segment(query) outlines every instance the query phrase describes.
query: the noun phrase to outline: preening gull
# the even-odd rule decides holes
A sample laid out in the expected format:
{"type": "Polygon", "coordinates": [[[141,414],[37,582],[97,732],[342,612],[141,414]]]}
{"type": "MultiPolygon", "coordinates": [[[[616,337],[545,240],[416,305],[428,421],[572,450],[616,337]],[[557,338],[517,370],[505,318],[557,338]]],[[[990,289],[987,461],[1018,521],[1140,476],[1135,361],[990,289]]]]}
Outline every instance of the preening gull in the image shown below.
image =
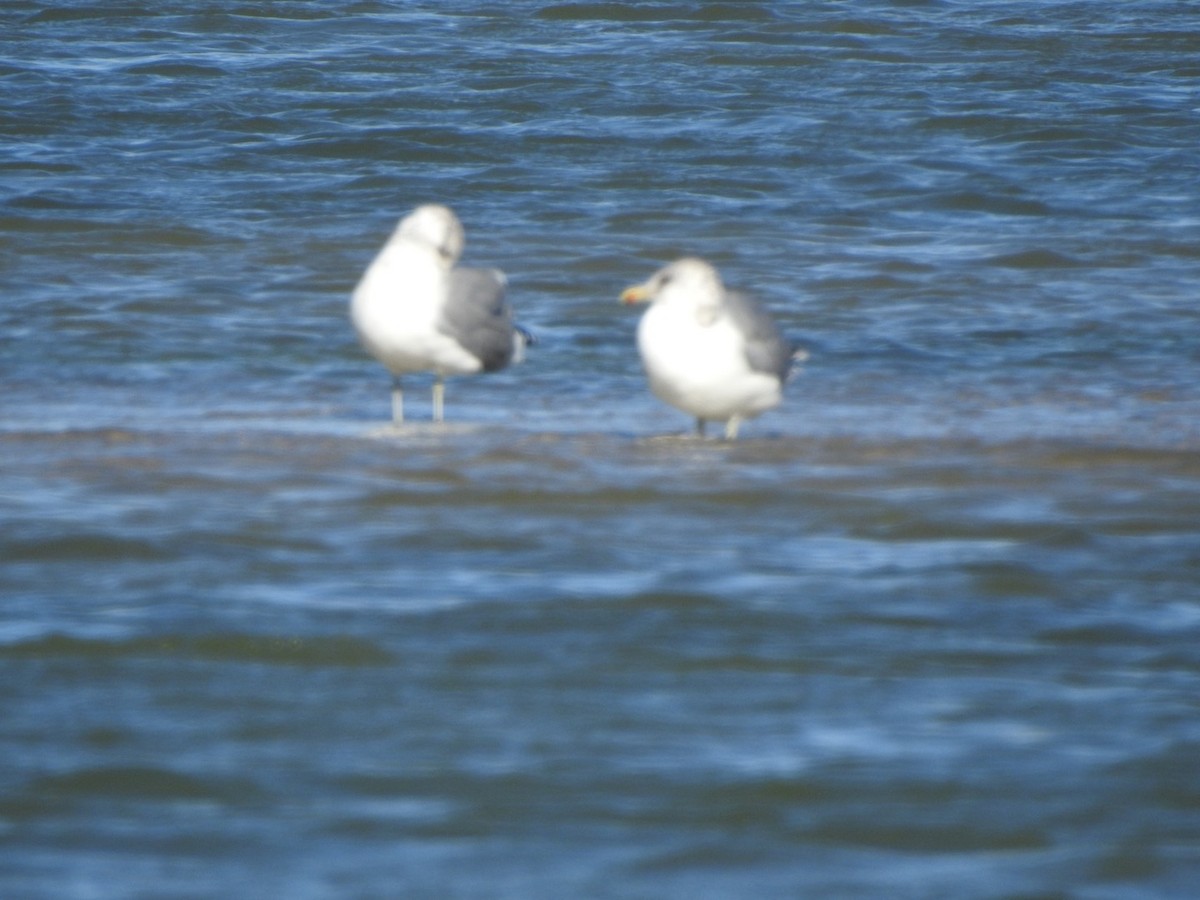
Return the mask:
{"type": "Polygon", "coordinates": [[[432,372],[435,376],[432,395],[434,421],[443,421],[445,377],[495,371],[522,359],[525,346],[533,339],[513,322],[511,309],[505,299],[506,277],[497,269],[455,268],[465,244],[464,227],[447,206],[421,205],[400,221],[392,235],[362,276],[351,298],[351,320],[364,347],[393,374],[393,420],[403,422],[402,375],[417,372],[432,372]]]}
{"type": "Polygon", "coordinates": [[[698,433],[703,436],[706,420],[724,421],[726,439],[736,439],[740,421],[751,418],[781,403],[783,386],[796,355],[796,348],[784,337],[768,314],[748,297],[725,289],[716,268],[699,258],[683,258],[663,268],[644,283],[627,288],[621,295],[622,303],[650,303],[637,328],[637,343],[652,392],[660,399],[696,417],[698,433]]]}

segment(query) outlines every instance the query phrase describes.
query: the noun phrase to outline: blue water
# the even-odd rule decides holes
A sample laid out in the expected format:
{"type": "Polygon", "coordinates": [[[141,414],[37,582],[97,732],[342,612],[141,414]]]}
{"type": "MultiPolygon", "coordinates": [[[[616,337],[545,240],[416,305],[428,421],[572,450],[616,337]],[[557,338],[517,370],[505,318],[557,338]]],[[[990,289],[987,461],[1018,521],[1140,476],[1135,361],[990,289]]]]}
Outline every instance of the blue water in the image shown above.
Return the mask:
{"type": "Polygon", "coordinates": [[[1192,898],[1200,878],[1200,6],[1190,2],[491,3],[9,2],[0,12],[0,897],[27,898],[274,896],[482,898],[887,897],[1192,898]],[[467,226],[466,263],[504,268],[518,316],[540,339],[523,366],[448,384],[446,426],[430,425],[425,382],[409,385],[410,424],[389,428],[388,375],[358,347],[346,316],[349,291],[398,218],[421,201],[451,204],[467,226]],[[810,355],[779,408],[746,425],[737,443],[691,438],[691,422],[648,392],[633,343],[637,313],[616,302],[621,289],[684,253],[710,258],[731,285],[755,294],[810,355]]]}

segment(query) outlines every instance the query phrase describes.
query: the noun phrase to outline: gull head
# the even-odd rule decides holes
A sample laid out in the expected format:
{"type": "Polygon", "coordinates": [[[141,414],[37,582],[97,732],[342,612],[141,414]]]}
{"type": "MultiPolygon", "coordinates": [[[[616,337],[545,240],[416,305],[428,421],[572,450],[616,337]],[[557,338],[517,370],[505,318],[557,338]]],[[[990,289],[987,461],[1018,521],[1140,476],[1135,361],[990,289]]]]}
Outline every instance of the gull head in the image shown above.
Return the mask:
{"type": "Polygon", "coordinates": [[[443,205],[427,204],[418,207],[399,222],[393,239],[425,245],[434,250],[447,267],[452,266],[461,255],[465,245],[465,232],[459,220],[452,210],[443,205]]]}
{"type": "Polygon", "coordinates": [[[620,298],[623,303],[628,304],[647,302],[689,306],[696,310],[713,310],[720,305],[724,290],[719,274],[712,265],[698,258],[682,258],[661,269],[643,283],[631,286],[623,291],[620,298]]]}

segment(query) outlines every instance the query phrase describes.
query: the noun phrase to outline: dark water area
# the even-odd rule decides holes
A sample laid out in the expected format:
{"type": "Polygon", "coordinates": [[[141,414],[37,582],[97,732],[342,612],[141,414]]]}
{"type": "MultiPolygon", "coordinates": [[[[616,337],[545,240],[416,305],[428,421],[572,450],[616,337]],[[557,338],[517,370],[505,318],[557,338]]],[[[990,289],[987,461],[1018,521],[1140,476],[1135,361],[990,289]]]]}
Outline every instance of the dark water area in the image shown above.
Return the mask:
{"type": "Polygon", "coordinates": [[[50,3],[10,0],[0,12],[0,897],[22,898],[275,896],[482,898],[641,897],[1150,898],[1197,896],[1200,861],[1200,5],[1192,2],[483,3],[50,3]],[[400,215],[430,200],[454,206],[467,228],[467,263],[504,268],[518,316],[540,339],[521,367],[448,384],[446,425],[430,425],[426,386],[413,379],[409,425],[390,427],[387,374],[358,347],[346,316],[349,291],[400,215]],[[810,354],[779,408],[746,425],[736,443],[691,438],[689,420],[649,395],[633,343],[636,315],[616,302],[621,289],[681,254],[710,258],[731,284],[757,295],[810,354]]]}

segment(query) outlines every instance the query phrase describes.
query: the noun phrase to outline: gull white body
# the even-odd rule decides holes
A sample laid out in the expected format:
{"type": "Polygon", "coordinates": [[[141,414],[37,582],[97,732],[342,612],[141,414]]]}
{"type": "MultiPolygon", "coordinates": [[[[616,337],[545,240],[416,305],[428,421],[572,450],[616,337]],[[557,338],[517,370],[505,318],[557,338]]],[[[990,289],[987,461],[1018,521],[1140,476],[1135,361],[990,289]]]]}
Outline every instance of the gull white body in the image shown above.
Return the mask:
{"type": "Polygon", "coordinates": [[[386,247],[368,269],[354,292],[351,309],[352,322],[365,348],[394,375],[431,371],[443,376],[474,374],[482,370],[482,362],[467,351],[453,338],[438,329],[443,300],[448,290],[449,267],[444,265],[440,256],[427,245],[408,242],[396,242],[386,247]]]}
{"type": "Polygon", "coordinates": [[[794,349],[763,310],[743,295],[726,291],[715,268],[702,260],[686,258],[663,268],[643,284],[632,286],[622,293],[623,303],[650,302],[637,328],[637,343],[650,388],[663,401],[695,417],[699,434],[703,434],[706,420],[724,421],[726,438],[736,438],[740,422],[756,416],[782,402],[782,389],[792,362],[794,349]]]}
{"type": "Polygon", "coordinates": [[[644,313],[637,330],[638,347],[652,392],[663,401],[701,420],[727,421],[735,417],[751,418],[779,404],[782,399],[782,382],[776,375],[754,371],[744,357],[744,338],[727,317],[719,317],[708,326],[698,322],[695,313],[678,305],[655,303],[644,313]]]}

